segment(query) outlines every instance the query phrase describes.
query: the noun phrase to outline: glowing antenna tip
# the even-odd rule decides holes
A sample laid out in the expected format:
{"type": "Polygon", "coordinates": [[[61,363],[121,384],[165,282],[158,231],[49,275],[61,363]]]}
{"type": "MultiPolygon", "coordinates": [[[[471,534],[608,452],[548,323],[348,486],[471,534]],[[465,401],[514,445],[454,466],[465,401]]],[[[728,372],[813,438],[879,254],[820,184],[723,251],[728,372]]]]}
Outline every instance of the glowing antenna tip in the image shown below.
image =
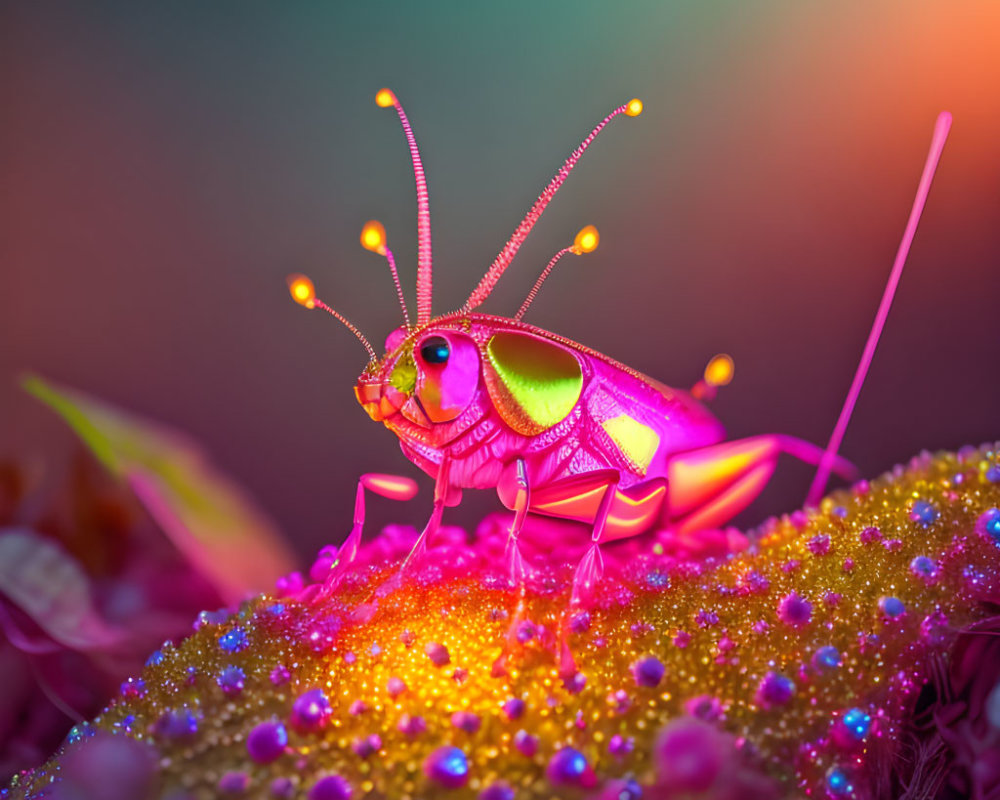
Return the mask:
{"type": "Polygon", "coordinates": [[[734,370],[734,361],[728,354],[720,354],[713,357],[706,366],[704,373],[704,379],[707,384],[714,387],[723,386],[729,384],[733,378],[734,370]]]}
{"type": "Polygon", "coordinates": [[[370,220],[364,225],[360,237],[361,244],[365,249],[385,256],[386,240],[386,234],[384,226],[378,220],[370,220]]]}
{"type": "Polygon", "coordinates": [[[643,102],[638,98],[632,98],[627,105],[624,113],[628,116],[633,117],[639,116],[643,110],[643,102]]]}
{"type": "Polygon", "coordinates": [[[383,88],[377,92],[375,99],[376,104],[382,108],[392,107],[396,102],[396,97],[390,89],[386,88],[383,88]]]}
{"type": "Polygon", "coordinates": [[[296,302],[305,307],[311,309],[315,307],[315,290],[312,281],[306,276],[299,274],[288,276],[287,280],[290,293],[293,299],[296,302]]]}
{"type": "Polygon", "coordinates": [[[588,225],[579,231],[575,237],[572,249],[575,254],[583,254],[593,252],[598,246],[600,238],[599,233],[596,227],[592,225],[588,225]]]}

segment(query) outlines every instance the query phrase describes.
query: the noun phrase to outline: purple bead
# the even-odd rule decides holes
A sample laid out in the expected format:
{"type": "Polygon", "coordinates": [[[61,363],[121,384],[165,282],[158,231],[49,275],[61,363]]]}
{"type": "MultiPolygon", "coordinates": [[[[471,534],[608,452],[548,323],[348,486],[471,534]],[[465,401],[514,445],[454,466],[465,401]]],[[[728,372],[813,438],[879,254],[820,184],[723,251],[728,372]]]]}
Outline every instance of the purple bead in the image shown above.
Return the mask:
{"type": "Polygon", "coordinates": [[[352,794],[352,789],[349,783],[345,779],[338,775],[328,775],[315,783],[310,790],[308,794],[308,800],[349,800],[352,794]]]}
{"type": "Polygon", "coordinates": [[[272,762],[283,754],[288,743],[288,736],[285,728],[279,721],[268,721],[259,724],[252,729],[247,738],[247,749],[252,760],[259,764],[263,764],[272,762]]]}
{"type": "Polygon", "coordinates": [[[398,730],[408,736],[413,737],[418,736],[426,730],[426,723],[422,716],[412,716],[408,714],[403,714],[400,718],[397,726],[398,730]]]}
{"type": "Polygon", "coordinates": [[[551,759],[547,768],[547,776],[552,784],[571,785],[583,785],[586,781],[589,769],[586,757],[579,751],[571,747],[563,747],[551,759]]]}
{"type": "Polygon", "coordinates": [[[518,751],[529,758],[537,754],[539,739],[521,728],[514,736],[513,742],[518,751]]]}
{"type": "Polygon", "coordinates": [[[428,778],[447,788],[458,788],[464,786],[468,779],[469,768],[467,759],[463,751],[457,747],[445,746],[438,749],[431,753],[424,762],[424,771],[428,778]]]}
{"type": "Polygon", "coordinates": [[[436,642],[429,642],[425,648],[425,652],[428,657],[435,666],[440,667],[446,665],[450,662],[450,657],[449,652],[445,646],[436,642]]]}
{"type": "Polygon", "coordinates": [[[625,738],[619,734],[615,734],[610,739],[608,745],[608,752],[613,756],[617,758],[621,758],[630,754],[634,749],[635,742],[632,737],[625,738]]]}
{"type": "Polygon", "coordinates": [[[270,796],[279,800],[289,800],[294,796],[295,790],[295,784],[287,777],[274,778],[270,785],[270,796]]]}
{"type": "Polygon", "coordinates": [[[243,794],[249,786],[249,777],[246,773],[238,771],[231,771],[224,774],[219,780],[217,785],[220,792],[224,794],[237,795],[243,794]]]}
{"type": "Polygon", "coordinates": [[[794,695],[795,685],[791,679],[777,672],[768,672],[759,685],[755,701],[765,709],[786,705],[794,695]]]}
{"type": "Polygon", "coordinates": [[[291,715],[291,724],[298,729],[306,731],[318,730],[324,726],[333,712],[324,693],[321,689],[317,688],[305,692],[296,699],[293,705],[291,715]]]}
{"type": "Polygon", "coordinates": [[[378,752],[382,745],[381,737],[377,734],[371,734],[369,736],[357,739],[352,744],[352,750],[359,758],[364,759],[368,758],[378,752]]]}
{"type": "Polygon", "coordinates": [[[401,678],[395,677],[390,677],[386,684],[387,691],[391,698],[395,699],[408,689],[405,683],[401,678]]]}
{"type": "Polygon", "coordinates": [[[654,656],[648,656],[637,661],[633,666],[633,672],[635,683],[640,686],[651,688],[658,686],[663,677],[665,672],[665,668],[662,662],[654,656]]]}
{"type": "Polygon", "coordinates": [[[468,733],[473,734],[479,730],[481,723],[480,717],[476,714],[468,711],[457,711],[451,717],[451,722],[453,726],[468,733]]]}
{"type": "Polygon", "coordinates": [[[587,681],[586,676],[581,672],[577,671],[572,674],[568,675],[563,678],[563,684],[566,690],[572,694],[579,694],[585,688],[587,681]]]}
{"type": "Polygon", "coordinates": [[[811,621],[812,613],[812,603],[793,592],[783,597],[778,608],[778,617],[786,624],[795,627],[807,625],[811,621]]]}
{"type": "Polygon", "coordinates": [[[227,666],[221,670],[216,679],[219,686],[226,695],[234,695],[239,693],[243,690],[246,676],[244,672],[241,668],[234,666],[227,666]]]}
{"type": "Polygon", "coordinates": [[[526,706],[525,702],[520,698],[514,697],[507,700],[503,706],[503,710],[509,720],[516,719],[523,715],[526,706]]]}
{"type": "Polygon", "coordinates": [[[584,611],[574,614],[570,619],[569,624],[571,632],[578,634],[586,632],[590,628],[591,622],[591,617],[589,613],[584,611]]]}
{"type": "Polygon", "coordinates": [[[478,800],[514,800],[515,796],[515,790],[506,783],[501,781],[490,785],[481,791],[478,796],[478,800]]]}
{"type": "Polygon", "coordinates": [[[179,739],[192,737],[197,733],[198,722],[193,712],[189,709],[184,708],[164,712],[151,727],[154,735],[167,739],[179,739]]]}
{"type": "Polygon", "coordinates": [[[290,671],[283,665],[277,665],[271,672],[269,677],[271,682],[274,686],[279,686],[288,682],[291,676],[290,671]]]}

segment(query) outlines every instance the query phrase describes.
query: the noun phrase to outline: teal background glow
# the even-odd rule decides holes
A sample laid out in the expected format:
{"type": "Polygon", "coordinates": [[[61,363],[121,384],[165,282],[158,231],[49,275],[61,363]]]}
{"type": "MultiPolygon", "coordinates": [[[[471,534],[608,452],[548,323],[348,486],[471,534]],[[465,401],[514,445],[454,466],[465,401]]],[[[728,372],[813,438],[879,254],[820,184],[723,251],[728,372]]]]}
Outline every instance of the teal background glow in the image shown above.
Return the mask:
{"type": "MultiPolygon", "coordinates": [[[[400,321],[388,271],[356,241],[365,219],[384,222],[412,305],[415,264],[415,202],[407,151],[395,117],[372,102],[377,88],[391,86],[407,108],[427,165],[434,233],[437,312],[459,306],[553,172],[599,118],[634,95],[647,104],[640,119],[615,121],[572,175],[486,306],[495,313],[513,313],[549,256],[589,222],[603,234],[597,253],[561,264],[525,319],[607,353],[671,385],[689,387],[716,351],[734,355],[737,377],[712,406],[734,437],[781,431],[824,443],[849,385],[909,210],[938,110],[952,110],[955,122],[893,312],[842,451],[870,477],[919,451],[999,439],[1000,337],[1000,7],[994,2],[769,2],[614,3],[6,3],[0,7],[0,406],[0,454],[29,454],[66,440],[60,425],[15,388],[15,375],[28,368],[189,432],[262,501],[305,555],[347,533],[357,473],[389,470],[415,475],[390,433],[371,423],[353,400],[352,385],[365,360],[361,347],[338,325],[289,302],[284,275],[306,271],[322,296],[378,342],[400,321]]],[[[740,521],[750,523],[801,503],[811,472],[783,461],[773,485],[740,521]]],[[[407,508],[372,500],[370,533],[387,520],[424,521],[430,506],[430,479],[422,478],[423,493],[407,508]]],[[[445,518],[470,524],[499,501],[481,492],[445,518]]]]}

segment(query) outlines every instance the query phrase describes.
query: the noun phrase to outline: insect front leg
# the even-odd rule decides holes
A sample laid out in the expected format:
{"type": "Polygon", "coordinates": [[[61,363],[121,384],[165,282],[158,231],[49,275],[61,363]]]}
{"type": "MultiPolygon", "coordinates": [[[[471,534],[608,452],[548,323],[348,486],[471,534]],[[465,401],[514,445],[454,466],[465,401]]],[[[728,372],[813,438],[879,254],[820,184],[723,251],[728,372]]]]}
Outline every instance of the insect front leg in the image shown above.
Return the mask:
{"type": "Polygon", "coordinates": [[[433,507],[431,516],[410,552],[401,567],[401,571],[405,571],[421,558],[426,550],[427,542],[438,530],[449,493],[450,487],[449,479],[450,465],[450,459],[445,455],[440,465],[435,485],[433,507]]]}
{"type": "Polygon", "coordinates": [[[603,537],[609,513],[616,495],[620,476],[614,471],[613,476],[606,484],[594,519],[591,544],[577,567],[574,578],[570,601],[571,605],[577,604],[590,594],[599,581],[603,573],[603,557],[600,550],[600,543],[603,537]]]}
{"type": "Polygon", "coordinates": [[[514,503],[514,518],[510,529],[505,551],[511,581],[518,589],[523,589],[525,573],[525,566],[519,550],[518,539],[526,517],[530,503],[530,486],[528,481],[526,465],[522,458],[515,461],[515,473],[516,493],[514,503]]]}
{"type": "Polygon", "coordinates": [[[367,473],[360,476],[357,488],[352,530],[338,552],[333,568],[339,571],[355,560],[362,539],[365,516],[365,489],[387,498],[400,501],[412,500],[418,490],[418,484],[408,477],[378,473],[367,473]]]}

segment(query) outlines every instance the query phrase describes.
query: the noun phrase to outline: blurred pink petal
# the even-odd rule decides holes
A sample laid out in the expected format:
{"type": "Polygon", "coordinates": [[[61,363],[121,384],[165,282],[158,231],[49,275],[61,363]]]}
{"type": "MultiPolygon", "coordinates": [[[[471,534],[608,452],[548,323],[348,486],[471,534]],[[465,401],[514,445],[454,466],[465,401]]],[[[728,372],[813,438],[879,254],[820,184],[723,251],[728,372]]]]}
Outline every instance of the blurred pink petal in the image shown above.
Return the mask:
{"type": "Polygon", "coordinates": [[[294,559],[273,524],[234,482],[219,473],[195,444],[178,433],[125,412],[76,391],[56,386],[32,375],[23,381],[25,389],[60,414],[110,472],[128,481],[136,495],[181,552],[210,580],[227,602],[239,602],[249,593],[271,588],[276,580],[294,568],[294,559]]]}
{"type": "Polygon", "coordinates": [[[59,546],[29,530],[15,529],[0,532],[0,592],[13,602],[47,634],[63,645],[78,650],[108,647],[120,641],[122,632],[106,624],[93,605],[90,580],[76,561],[59,546]]]}

